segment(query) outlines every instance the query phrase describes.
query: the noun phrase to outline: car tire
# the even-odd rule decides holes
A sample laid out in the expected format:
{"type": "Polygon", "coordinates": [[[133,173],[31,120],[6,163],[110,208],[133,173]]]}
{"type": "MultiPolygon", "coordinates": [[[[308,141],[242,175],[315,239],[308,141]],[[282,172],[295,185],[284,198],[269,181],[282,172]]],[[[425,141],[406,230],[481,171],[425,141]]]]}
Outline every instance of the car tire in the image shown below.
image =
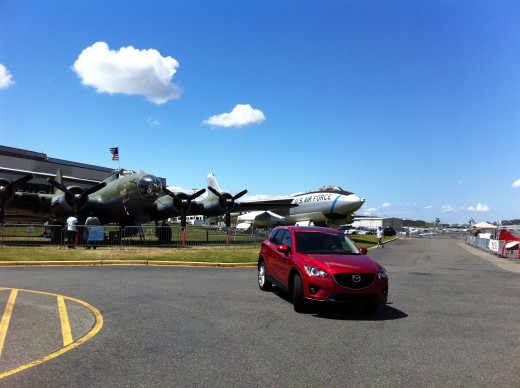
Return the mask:
{"type": "Polygon", "coordinates": [[[298,275],[294,275],[293,282],[292,298],[293,302],[294,309],[295,311],[300,313],[305,312],[306,308],[306,305],[303,296],[303,286],[301,277],[298,275]]]}
{"type": "Polygon", "coordinates": [[[266,266],[265,261],[261,261],[258,266],[258,282],[259,288],[263,291],[270,291],[272,286],[272,283],[267,280],[266,277],[266,266]]]}

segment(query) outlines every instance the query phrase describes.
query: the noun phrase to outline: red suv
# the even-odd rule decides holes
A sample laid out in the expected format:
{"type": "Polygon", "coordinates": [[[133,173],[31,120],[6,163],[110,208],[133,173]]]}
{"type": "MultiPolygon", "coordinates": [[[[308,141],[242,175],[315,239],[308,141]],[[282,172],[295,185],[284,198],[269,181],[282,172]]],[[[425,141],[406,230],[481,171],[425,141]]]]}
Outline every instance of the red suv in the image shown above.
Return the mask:
{"type": "Polygon", "coordinates": [[[258,283],[261,290],[268,291],[274,285],[292,294],[295,312],[303,312],[308,301],[323,302],[342,302],[363,305],[369,310],[375,312],[379,305],[387,302],[388,290],[388,277],[386,268],[370,259],[365,248],[358,249],[350,239],[341,231],[334,229],[315,227],[282,226],[273,229],[268,238],[262,243],[258,263],[258,283]]]}

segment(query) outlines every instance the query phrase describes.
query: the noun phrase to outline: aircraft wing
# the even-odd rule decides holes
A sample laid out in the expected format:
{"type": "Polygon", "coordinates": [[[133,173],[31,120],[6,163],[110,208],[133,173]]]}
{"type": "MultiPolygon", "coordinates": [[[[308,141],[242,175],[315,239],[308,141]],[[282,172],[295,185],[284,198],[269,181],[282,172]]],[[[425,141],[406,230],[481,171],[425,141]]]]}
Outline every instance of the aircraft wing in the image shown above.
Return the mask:
{"type": "Polygon", "coordinates": [[[15,192],[11,201],[7,206],[5,213],[5,222],[37,222],[46,221],[49,219],[50,213],[51,202],[53,195],[49,194],[30,193],[22,192],[15,192]]]}
{"type": "Polygon", "coordinates": [[[296,207],[299,205],[293,203],[293,198],[282,198],[280,199],[270,199],[262,200],[248,201],[236,202],[233,211],[238,211],[243,212],[259,210],[269,210],[284,209],[296,207]]]}

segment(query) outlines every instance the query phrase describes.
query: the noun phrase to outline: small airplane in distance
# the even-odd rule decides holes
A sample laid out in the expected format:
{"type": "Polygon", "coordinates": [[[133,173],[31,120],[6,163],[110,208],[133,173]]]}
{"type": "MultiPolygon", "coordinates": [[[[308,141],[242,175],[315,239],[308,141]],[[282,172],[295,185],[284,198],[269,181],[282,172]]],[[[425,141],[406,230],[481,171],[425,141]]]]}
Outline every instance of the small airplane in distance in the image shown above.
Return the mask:
{"type": "MultiPolygon", "coordinates": [[[[314,224],[318,225],[333,222],[340,224],[352,222],[352,214],[364,204],[365,200],[356,194],[345,190],[338,186],[332,185],[325,185],[312,192],[298,194],[288,197],[291,201],[292,206],[276,210],[272,208],[268,209],[274,212],[275,215],[283,217],[285,225],[297,224],[302,226],[314,224]]],[[[234,219],[238,219],[239,214],[234,214],[234,219]]]]}

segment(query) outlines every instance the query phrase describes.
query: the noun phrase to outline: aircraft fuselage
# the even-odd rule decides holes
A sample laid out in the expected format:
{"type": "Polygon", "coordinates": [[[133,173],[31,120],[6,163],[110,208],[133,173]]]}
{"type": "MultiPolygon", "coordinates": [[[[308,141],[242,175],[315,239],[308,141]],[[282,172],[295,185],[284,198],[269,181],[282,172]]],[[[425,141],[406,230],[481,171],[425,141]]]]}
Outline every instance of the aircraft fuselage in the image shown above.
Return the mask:
{"type": "Polygon", "coordinates": [[[285,224],[289,225],[304,221],[309,221],[319,224],[323,224],[333,220],[339,223],[346,220],[365,203],[365,199],[356,194],[342,190],[321,190],[307,193],[294,195],[292,204],[297,206],[274,210],[275,213],[285,218],[285,224]]]}

